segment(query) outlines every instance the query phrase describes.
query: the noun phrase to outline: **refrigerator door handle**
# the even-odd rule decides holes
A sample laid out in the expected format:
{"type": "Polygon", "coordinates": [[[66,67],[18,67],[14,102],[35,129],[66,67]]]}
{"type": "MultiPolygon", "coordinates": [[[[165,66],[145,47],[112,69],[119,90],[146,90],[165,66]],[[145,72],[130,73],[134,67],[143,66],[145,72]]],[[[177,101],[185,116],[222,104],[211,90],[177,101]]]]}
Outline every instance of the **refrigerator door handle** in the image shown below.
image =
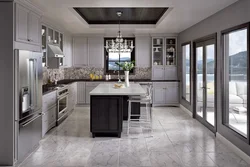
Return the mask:
{"type": "Polygon", "coordinates": [[[21,124],[23,128],[24,127],[28,125],[43,115],[42,114],[41,112],[40,114],[29,121],[23,124],[21,124]]]}

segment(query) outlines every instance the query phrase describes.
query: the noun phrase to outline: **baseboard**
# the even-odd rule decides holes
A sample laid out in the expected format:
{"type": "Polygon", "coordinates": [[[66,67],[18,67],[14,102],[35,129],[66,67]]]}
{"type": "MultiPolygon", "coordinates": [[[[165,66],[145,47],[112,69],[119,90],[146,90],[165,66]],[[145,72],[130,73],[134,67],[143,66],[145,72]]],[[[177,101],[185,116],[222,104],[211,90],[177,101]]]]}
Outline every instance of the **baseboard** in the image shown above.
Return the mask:
{"type": "Polygon", "coordinates": [[[228,148],[234,152],[241,158],[249,164],[250,164],[250,156],[249,156],[245,153],[232,143],[220,134],[217,132],[216,134],[216,138],[226,145],[228,148]]]}
{"type": "Polygon", "coordinates": [[[190,116],[192,117],[192,112],[185,107],[181,104],[180,103],[180,108],[184,111],[190,116]]]}

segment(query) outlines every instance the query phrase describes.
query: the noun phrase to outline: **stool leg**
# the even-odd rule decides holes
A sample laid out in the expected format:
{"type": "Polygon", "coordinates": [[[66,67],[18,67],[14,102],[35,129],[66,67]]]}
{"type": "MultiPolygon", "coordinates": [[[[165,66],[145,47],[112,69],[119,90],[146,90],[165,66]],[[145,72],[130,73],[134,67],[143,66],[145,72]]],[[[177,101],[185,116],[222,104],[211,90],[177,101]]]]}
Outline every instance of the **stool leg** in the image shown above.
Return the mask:
{"type": "Polygon", "coordinates": [[[152,121],[153,123],[152,114],[152,108],[150,103],[149,102],[150,107],[149,111],[150,115],[150,119],[151,131],[152,129],[152,121]]]}
{"type": "Polygon", "coordinates": [[[128,116],[127,127],[128,125],[127,130],[127,134],[129,134],[129,127],[130,129],[129,125],[130,126],[131,112],[131,101],[129,101],[128,108],[128,116]]]}

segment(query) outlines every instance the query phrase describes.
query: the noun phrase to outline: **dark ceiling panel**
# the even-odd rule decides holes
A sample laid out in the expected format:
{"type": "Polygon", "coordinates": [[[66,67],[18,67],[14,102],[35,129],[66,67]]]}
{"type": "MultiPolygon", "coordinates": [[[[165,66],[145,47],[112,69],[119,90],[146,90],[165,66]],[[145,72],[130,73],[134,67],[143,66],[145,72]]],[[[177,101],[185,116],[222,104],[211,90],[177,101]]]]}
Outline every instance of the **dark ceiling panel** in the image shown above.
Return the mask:
{"type": "Polygon", "coordinates": [[[119,23],[119,19],[117,15],[115,14],[119,11],[122,11],[123,13],[120,19],[121,19],[121,24],[156,24],[160,18],[164,15],[168,8],[74,8],[81,17],[89,24],[117,24],[119,23]]]}

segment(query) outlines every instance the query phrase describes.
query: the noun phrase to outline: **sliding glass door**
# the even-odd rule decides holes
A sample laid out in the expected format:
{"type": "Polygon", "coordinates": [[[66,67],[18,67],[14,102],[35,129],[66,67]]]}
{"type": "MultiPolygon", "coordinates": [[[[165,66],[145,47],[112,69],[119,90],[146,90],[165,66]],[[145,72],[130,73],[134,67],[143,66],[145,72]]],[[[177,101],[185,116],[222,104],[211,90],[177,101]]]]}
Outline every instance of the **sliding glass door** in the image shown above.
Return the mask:
{"type": "Polygon", "coordinates": [[[195,64],[196,68],[195,73],[195,108],[194,112],[195,111],[194,115],[196,119],[197,119],[215,133],[216,115],[216,88],[215,90],[216,84],[216,42],[215,38],[210,38],[206,40],[205,39],[199,42],[195,42],[194,47],[195,45],[195,64]]]}

